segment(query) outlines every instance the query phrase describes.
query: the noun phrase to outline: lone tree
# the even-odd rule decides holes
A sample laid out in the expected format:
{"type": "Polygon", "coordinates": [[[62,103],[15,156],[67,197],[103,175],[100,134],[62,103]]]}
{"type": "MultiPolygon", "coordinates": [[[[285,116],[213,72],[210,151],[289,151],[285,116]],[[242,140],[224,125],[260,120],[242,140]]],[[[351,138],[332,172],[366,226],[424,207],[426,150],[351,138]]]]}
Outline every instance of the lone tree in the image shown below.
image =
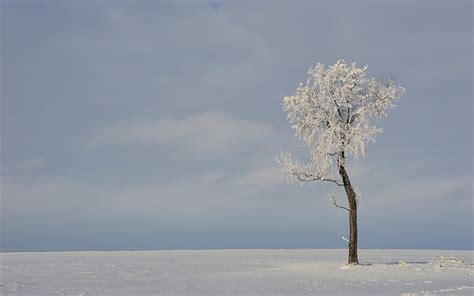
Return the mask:
{"type": "Polygon", "coordinates": [[[308,78],[306,83],[300,83],[294,94],[283,98],[283,109],[289,113],[287,117],[296,135],[302,140],[309,150],[310,158],[307,163],[302,163],[292,158],[290,154],[286,153],[281,154],[278,161],[282,166],[282,170],[291,177],[301,182],[320,181],[331,182],[338,186],[344,187],[348,200],[348,207],[338,205],[333,194],[332,197],[334,205],[348,211],[349,215],[350,236],[348,242],[349,253],[348,264],[358,265],[357,245],[358,241],[357,228],[357,197],[346,170],[348,157],[356,159],[365,156],[367,142],[375,142],[376,135],[382,132],[382,128],[377,128],[369,119],[374,117],[378,119],[385,116],[387,109],[395,107],[394,102],[405,92],[405,88],[396,84],[393,80],[380,80],[366,78],[367,66],[363,68],[358,68],[355,63],[348,65],[342,60],[338,60],[336,64],[327,68],[318,63],[315,67],[308,70],[308,78]]]}

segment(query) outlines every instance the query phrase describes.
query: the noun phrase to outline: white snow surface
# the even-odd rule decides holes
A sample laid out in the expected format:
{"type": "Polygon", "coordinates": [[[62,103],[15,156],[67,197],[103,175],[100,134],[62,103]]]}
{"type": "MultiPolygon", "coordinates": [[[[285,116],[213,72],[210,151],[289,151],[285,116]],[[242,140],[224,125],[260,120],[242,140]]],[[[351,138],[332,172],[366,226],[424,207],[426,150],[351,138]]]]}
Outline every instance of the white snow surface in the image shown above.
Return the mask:
{"type": "Polygon", "coordinates": [[[113,251],[0,253],[1,271],[0,290],[3,295],[474,295],[474,251],[394,250],[359,250],[360,266],[345,266],[347,250],[184,250],[180,251],[113,251]]]}

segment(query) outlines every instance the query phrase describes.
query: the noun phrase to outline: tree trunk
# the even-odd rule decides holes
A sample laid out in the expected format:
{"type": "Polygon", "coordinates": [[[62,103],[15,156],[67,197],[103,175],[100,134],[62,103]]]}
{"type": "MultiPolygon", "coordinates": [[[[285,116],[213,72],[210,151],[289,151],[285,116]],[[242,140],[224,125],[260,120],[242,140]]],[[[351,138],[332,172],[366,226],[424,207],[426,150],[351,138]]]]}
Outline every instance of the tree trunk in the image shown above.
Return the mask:
{"type": "Polygon", "coordinates": [[[339,164],[339,172],[342,178],[345,190],[348,198],[349,208],[349,217],[350,233],[348,246],[349,252],[348,264],[353,264],[358,265],[357,244],[358,240],[357,229],[357,204],[356,195],[353,189],[346,171],[344,164],[339,164]]]}

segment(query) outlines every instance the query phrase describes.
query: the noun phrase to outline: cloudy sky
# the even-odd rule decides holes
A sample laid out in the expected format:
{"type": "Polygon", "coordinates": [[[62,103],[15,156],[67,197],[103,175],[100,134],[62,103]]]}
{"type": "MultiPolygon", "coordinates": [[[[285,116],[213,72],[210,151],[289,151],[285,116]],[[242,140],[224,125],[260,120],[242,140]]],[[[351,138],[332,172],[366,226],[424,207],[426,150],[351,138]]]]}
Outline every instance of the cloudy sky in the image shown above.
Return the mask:
{"type": "Polygon", "coordinates": [[[281,151],[305,152],[287,123],[280,98],[293,92],[298,83],[305,80],[308,67],[317,63],[334,64],[339,58],[369,66],[369,76],[394,77],[408,88],[399,103],[379,125],[385,130],[369,148],[368,157],[348,166],[352,181],[362,194],[359,214],[360,248],[473,249],[473,190],[472,1],[423,1],[267,2],[75,1],[1,1],[2,62],[1,155],[1,250],[201,249],[206,248],[345,248],[348,229],[347,212],[334,208],[326,195],[334,190],[341,204],[346,200],[343,191],[328,184],[288,184],[275,159],[281,151]]]}

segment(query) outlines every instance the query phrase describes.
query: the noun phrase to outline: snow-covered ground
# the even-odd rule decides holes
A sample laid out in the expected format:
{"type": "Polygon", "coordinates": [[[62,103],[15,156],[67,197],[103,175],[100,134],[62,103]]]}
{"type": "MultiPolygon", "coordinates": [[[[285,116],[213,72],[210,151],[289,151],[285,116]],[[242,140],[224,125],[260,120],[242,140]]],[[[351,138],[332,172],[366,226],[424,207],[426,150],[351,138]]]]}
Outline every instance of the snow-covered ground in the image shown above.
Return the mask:
{"type": "Polygon", "coordinates": [[[345,266],[346,250],[210,250],[206,251],[144,251],[17,253],[1,253],[1,290],[4,295],[329,295],[355,294],[364,295],[474,295],[474,278],[473,251],[382,250],[360,250],[359,258],[363,265],[349,268],[345,266]]]}

